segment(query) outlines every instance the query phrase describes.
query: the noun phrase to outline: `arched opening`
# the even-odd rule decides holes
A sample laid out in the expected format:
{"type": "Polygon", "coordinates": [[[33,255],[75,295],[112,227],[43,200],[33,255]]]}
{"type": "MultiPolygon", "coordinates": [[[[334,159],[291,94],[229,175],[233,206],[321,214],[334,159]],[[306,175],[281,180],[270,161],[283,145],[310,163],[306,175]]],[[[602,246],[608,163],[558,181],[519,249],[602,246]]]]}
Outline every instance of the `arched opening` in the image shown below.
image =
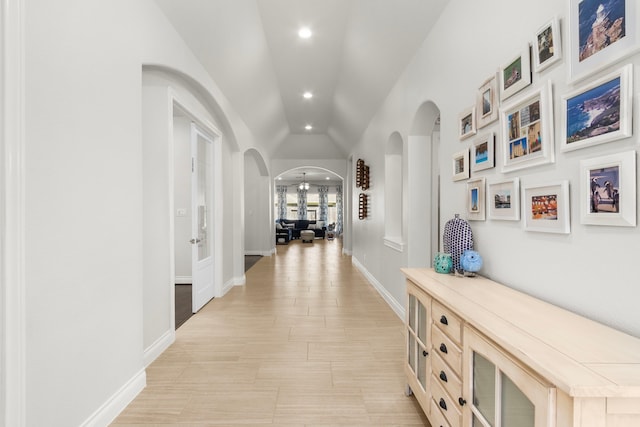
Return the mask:
{"type": "Polygon", "coordinates": [[[440,132],[440,110],[432,101],[426,101],[418,109],[413,120],[407,143],[407,228],[408,267],[428,267],[432,265],[434,255],[440,246],[440,181],[439,158],[440,132]]]}
{"type": "Polygon", "coordinates": [[[394,132],[390,136],[387,142],[385,153],[385,227],[384,244],[399,251],[403,251],[404,247],[403,228],[403,160],[404,154],[402,137],[398,132],[394,132]]]}

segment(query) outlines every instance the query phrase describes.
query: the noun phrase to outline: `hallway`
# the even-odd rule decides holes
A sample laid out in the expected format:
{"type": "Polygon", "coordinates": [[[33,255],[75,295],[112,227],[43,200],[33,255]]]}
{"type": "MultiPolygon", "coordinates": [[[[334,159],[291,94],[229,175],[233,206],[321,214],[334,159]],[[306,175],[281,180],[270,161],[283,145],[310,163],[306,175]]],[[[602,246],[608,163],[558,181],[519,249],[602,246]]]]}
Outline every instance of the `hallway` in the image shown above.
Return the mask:
{"type": "Polygon", "coordinates": [[[341,240],[316,240],[311,244],[302,244],[298,239],[287,245],[277,245],[277,255],[263,258],[246,273],[246,286],[233,288],[225,297],[213,300],[176,331],[176,342],[147,369],[147,387],[114,422],[111,426],[176,425],[204,426],[211,425],[275,425],[286,426],[335,425],[362,426],[429,425],[414,398],[405,396],[403,366],[405,346],[402,322],[342,252],[341,240]]]}

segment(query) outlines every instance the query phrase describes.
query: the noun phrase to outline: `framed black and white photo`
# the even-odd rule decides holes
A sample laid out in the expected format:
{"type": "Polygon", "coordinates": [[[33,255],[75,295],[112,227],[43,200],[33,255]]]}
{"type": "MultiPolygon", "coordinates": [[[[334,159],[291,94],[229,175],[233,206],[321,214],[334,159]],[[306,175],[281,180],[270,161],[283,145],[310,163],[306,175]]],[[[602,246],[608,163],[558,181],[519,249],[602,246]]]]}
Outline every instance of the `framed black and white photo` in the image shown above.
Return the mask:
{"type": "Polygon", "coordinates": [[[462,140],[472,136],[476,134],[476,118],[475,107],[470,107],[462,112],[459,117],[459,122],[458,126],[459,128],[459,138],[462,140]]]}
{"type": "Polygon", "coordinates": [[[580,208],[582,224],[636,227],[636,152],[633,150],[580,161],[580,208]]]}
{"type": "Polygon", "coordinates": [[[488,195],[487,202],[489,206],[488,212],[489,218],[493,220],[503,220],[516,221],[520,220],[520,183],[518,177],[507,180],[504,180],[488,184],[488,195]]]}
{"type": "Polygon", "coordinates": [[[458,181],[468,179],[470,175],[469,168],[469,149],[467,149],[454,153],[452,157],[453,181],[458,181]]]}
{"type": "Polygon", "coordinates": [[[485,177],[469,180],[467,183],[467,216],[468,220],[485,221],[485,177]]]}
{"type": "Polygon", "coordinates": [[[555,16],[536,32],[533,48],[533,54],[534,70],[539,73],[553,64],[561,60],[562,56],[562,46],[559,21],[555,16]]]}
{"type": "Polygon", "coordinates": [[[476,115],[477,129],[483,128],[489,124],[495,122],[498,118],[498,105],[499,101],[498,92],[498,86],[495,72],[491,77],[484,82],[478,90],[476,98],[476,115]]]}
{"type": "Polygon", "coordinates": [[[570,213],[569,184],[567,180],[558,182],[545,184],[530,184],[523,187],[523,201],[522,214],[524,218],[524,229],[530,231],[567,234],[570,233],[570,213]]]}
{"type": "Polygon", "coordinates": [[[640,49],[640,32],[638,27],[640,20],[640,6],[637,0],[569,0],[569,26],[568,81],[574,81],[582,79],[626,57],[640,49]]]}
{"type": "Polygon", "coordinates": [[[502,107],[500,112],[502,132],[501,146],[502,152],[502,171],[506,172],[555,162],[551,81],[548,81],[545,85],[533,92],[514,101],[510,104],[502,107]]]}
{"type": "Polygon", "coordinates": [[[495,165],[494,150],[495,142],[494,133],[491,132],[473,141],[471,149],[470,162],[472,172],[493,168],[495,165]]]}
{"type": "Polygon", "coordinates": [[[632,75],[632,65],[628,64],[622,68],[573,91],[562,97],[562,116],[563,120],[561,150],[568,151],[618,140],[632,135],[632,75]]]}
{"type": "Polygon", "coordinates": [[[505,100],[526,87],[531,84],[530,46],[527,44],[525,48],[512,57],[501,67],[499,72],[500,88],[500,99],[505,100]]]}

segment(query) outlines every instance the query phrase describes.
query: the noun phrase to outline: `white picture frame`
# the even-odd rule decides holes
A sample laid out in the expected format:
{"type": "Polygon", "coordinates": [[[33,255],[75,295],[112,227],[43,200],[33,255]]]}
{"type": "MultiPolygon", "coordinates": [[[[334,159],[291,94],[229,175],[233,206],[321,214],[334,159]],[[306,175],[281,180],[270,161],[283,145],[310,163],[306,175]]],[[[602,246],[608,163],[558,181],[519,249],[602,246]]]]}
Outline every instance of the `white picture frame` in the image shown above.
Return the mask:
{"type": "Polygon", "coordinates": [[[553,115],[552,90],[551,82],[547,81],[543,86],[501,108],[500,116],[502,131],[501,147],[502,157],[502,172],[509,172],[521,169],[555,162],[555,153],[553,115]]]}
{"type": "Polygon", "coordinates": [[[495,73],[483,83],[478,90],[476,97],[476,117],[477,129],[480,129],[494,122],[498,119],[499,105],[499,98],[497,78],[496,73],[495,73]]]}
{"type": "Polygon", "coordinates": [[[623,59],[640,49],[640,6],[636,0],[613,0],[606,2],[599,0],[569,0],[567,14],[569,22],[567,78],[569,82],[574,83],[587,77],[623,59]],[[605,43],[594,41],[593,36],[590,41],[588,36],[597,30],[597,21],[605,22],[602,30],[606,30],[609,35],[613,32],[614,36],[607,35],[605,43]],[[612,26],[616,28],[625,28],[622,32],[609,30],[612,26]],[[597,13],[601,5],[604,9],[601,13],[597,13]],[[616,38],[616,34],[625,34],[616,38]],[[606,20],[601,19],[606,16],[606,20]]]}
{"type": "Polygon", "coordinates": [[[470,150],[470,156],[471,172],[475,172],[488,169],[495,167],[495,133],[490,132],[474,140],[470,150]]]}
{"type": "Polygon", "coordinates": [[[636,203],[636,154],[635,150],[607,155],[580,161],[580,211],[582,224],[633,227],[637,226],[636,203]]]}
{"type": "Polygon", "coordinates": [[[631,63],[598,79],[590,82],[562,97],[561,151],[570,151],[613,141],[632,136],[633,82],[633,67],[631,63]],[[612,118],[617,117],[617,121],[612,123],[612,118]]]}
{"type": "Polygon", "coordinates": [[[469,150],[468,148],[457,152],[453,154],[452,159],[452,177],[453,181],[457,181],[464,180],[468,179],[470,175],[469,162],[469,150]]]}
{"type": "Polygon", "coordinates": [[[512,57],[500,67],[499,73],[500,89],[500,96],[501,102],[505,100],[531,84],[532,80],[531,72],[530,49],[529,43],[525,48],[512,57]]]}
{"type": "Polygon", "coordinates": [[[534,67],[535,72],[539,73],[558,62],[562,59],[562,45],[560,25],[560,21],[557,17],[553,17],[552,19],[539,28],[535,35],[532,52],[534,67]]]}
{"type": "Polygon", "coordinates": [[[521,212],[524,219],[524,229],[528,231],[551,233],[566,234],[570,234],[570,212],[569,183],[566,179],[562,181],[543,184],[529,184],[523,187],[522,208],[521,212]]]}
{"type": "Polygon", "coordinates": [[[492,182],[488,184],[488,195],[487,199],[489,220],[520,221],[520,179],[517,177],[506,180],[492,182]]]}
{"type": "Polygon", "coordinates": [[[486,201],[485,188],[485,177],[475,178],[467,181],[467,219],[473,221],[484,221],[485,219],[486,206],[485,199],[486,201]]]}
{"type": "Polygon", "coordinates": [[[458,127],[460,140],[463,140],[475,135],[477,130],[476,125],[476,116],[475,105],[466,109],[460,113],[459,118],[459,122],[458,127]]]}

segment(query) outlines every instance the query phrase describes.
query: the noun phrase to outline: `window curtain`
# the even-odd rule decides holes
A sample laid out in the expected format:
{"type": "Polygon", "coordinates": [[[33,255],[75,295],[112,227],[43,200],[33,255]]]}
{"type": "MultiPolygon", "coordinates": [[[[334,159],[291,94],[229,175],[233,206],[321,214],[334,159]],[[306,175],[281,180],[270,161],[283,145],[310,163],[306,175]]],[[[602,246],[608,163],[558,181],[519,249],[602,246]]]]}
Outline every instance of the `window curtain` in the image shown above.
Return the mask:
{"type": "Polygon", "coordinates": [[[286,219],[287,215],[287,186],[281,185],[277,185],[276,189],[278,200],[278,219],[286,219]]]}
{"type": "Polygon", "coordinates": [[[337,191],[336,197],[337,219],[336,229],[336,233],[338,236],[342,234],[343,228],[343,199],[342,186],[338,185],[336,188],[336,193],[337,191]]]}
{"type": "Polygon", "coordinates": [[[320,221],[324,221],[326,225],[328,213],[328,198],[329,186],[318,186],[319,204],[319,210],[320,208],[319,219],[320,221]]]}
{"type": "Polygon", "coordinates": [[[301,220],[306,220],[307,218],[307,190],[302,189],[302,190],[298,188],[297,192],[298,194],[298,219],[301,220]]]}

